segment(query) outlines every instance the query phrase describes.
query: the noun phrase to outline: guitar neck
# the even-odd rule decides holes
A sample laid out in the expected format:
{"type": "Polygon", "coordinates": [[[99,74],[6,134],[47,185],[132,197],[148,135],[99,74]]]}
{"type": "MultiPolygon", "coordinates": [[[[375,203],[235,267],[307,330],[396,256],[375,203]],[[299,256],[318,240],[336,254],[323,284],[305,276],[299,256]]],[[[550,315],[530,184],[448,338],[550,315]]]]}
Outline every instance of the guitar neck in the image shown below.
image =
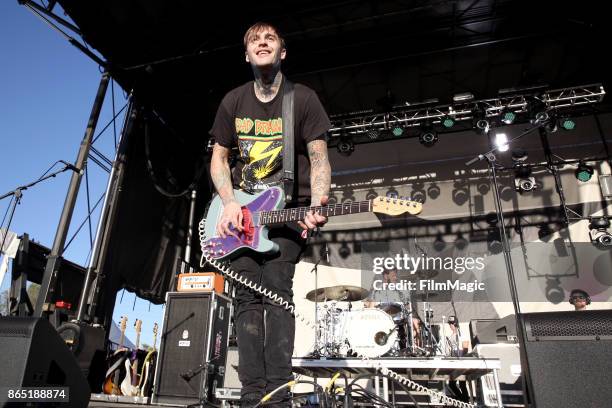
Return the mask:
{"type": "Polygon", "coordinates": [[[367,200],[363,201],[342,203],[324,206],[306,207],[301,207],[284,209],[271,211],[262,211],[258,213],[260,225],[268,225],[303,220],[308,212],[313,211],[318,213],[326,217],[330,217],[367,212],[372,212],[372,200],[367,200]]]}

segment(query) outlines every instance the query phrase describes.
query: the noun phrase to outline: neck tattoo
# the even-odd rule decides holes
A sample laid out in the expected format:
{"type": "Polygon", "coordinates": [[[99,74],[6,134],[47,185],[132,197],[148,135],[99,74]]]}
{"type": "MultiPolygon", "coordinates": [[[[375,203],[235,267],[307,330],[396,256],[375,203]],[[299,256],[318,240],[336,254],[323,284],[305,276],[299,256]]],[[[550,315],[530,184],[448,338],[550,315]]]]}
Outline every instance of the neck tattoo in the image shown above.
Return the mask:
{"type": "Polygon", "coordinates": [[[274,72],[267,73],[263,73],[255,70],[255,74],[254,89],[256,96],[260,101],[264,102],[268,102],[272,100],[276,95],[279,91],[282,80],[282,74],[279,69],[274,72]]]}

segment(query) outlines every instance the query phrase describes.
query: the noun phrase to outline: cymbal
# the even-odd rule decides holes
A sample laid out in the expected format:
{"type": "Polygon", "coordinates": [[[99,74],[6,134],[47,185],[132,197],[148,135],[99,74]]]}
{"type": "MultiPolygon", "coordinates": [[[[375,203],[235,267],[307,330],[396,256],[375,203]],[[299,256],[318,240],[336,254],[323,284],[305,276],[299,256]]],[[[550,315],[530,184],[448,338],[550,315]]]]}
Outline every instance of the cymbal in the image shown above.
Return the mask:
{"type": "Polygon", "coordinates": [[[343,301],[357,301],[365,299],[368,295],[368,291],[362,287],[343,285],[321,288],[308,292],[305,298],[311,301],[326,301],[330,300],[343,301]]]}

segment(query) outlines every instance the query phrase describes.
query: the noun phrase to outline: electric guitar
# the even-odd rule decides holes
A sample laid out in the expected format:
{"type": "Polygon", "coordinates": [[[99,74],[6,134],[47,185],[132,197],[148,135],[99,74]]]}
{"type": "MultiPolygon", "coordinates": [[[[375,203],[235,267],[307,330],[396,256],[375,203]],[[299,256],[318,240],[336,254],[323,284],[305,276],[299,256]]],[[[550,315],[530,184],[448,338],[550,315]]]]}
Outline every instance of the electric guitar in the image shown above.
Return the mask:
{"type": "Polygon", "coordinates": [[[216,227],[223,215],[223,204],[221,199],[218,195],[212,200],[202,223],[204,228],[201,243],[203,253],[216,260],[222,260],[229,259],[246,250],[251,250],[262,253],[276,252],[279,246],[268,239],[268,226],[287,222],[303,220],[308,212],[313,210],[327,217],[369,212],[381,213],[389,215],[399,215],[405,213],[415,215],[421,212],[422,204],[418,202],[386,197],[380,197],[370,200],[334,204],[324,206],[283,209],[284,205],[284,191],[279,187],[272,187],[255,195],[251,195],[242,191],[234,190],[234,196],[241,206],[243,218],[243,231],[239,231],[230,225],[230,229],[233,234],[221,239],[216,232],[216,227]]]}
{"type": "Polygon", "coordinates": [[[157,322],[153,325],[154,342],[153,347],[147,354],[144,360],[142,371],[140,375],[140,381],[138,385],[139,391],[139,396],[144,397],[149,396],[151,390],[151,386],[153,381],[152,374],[154,370],[153,368],[155,364],[155,358],[157,353],[156,348],[156,344],[158,332],[158,326],[157,322]]]}
{"type": "Polygon", "coordinates": [[[121,354],[125,352],[123,346],[127,324],[127,316],[122,316],[120,325],[121,335],[118,349],[113,353],[113,357],[119,357],[107,372],[105,382],[103,386],[103,390],[105,394],[114,395],[122,395],[119,382],[120,374],[120,367],[123,360],[121,354]]]}
{"type": "Polygon", "coordinates": [[[130,358],[126,359],[125,363],[126,375],[121,384],[121,390],[124,396],[138,396],[139,392],[138,383],[139,383],[138,376],[138,367],[139,359],[138,352],[140,344],[140,338],[142,323],[141,319],[136,319],[134,326],[136,334],[136,347],[132,354],[132,364],[130,364],[130,358]]]}

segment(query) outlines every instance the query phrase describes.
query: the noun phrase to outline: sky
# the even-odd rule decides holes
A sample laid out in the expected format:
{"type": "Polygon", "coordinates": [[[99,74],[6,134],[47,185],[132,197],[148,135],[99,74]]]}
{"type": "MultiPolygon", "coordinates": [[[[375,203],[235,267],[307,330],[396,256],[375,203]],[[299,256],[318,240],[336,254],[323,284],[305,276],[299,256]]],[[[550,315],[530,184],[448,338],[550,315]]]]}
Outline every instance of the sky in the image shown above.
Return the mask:
{"type": "MultiPolygon", "coordinates": [[[[60,159],[74,164],[101,77],[101,72],[97,64],[73,46],[59,33],[25,7],[18,4],[16,0],[2,0],[0,4],[0,196],[37,179],[60,159]]],[[[28,233],[30,238],[50,248],[53,243],[72,172],[68,171],[26,190],[16,210],[10,229],[18,234],[28,233]]],[[[124,314],[128,319],[126,335],[135,343],[134,323],[136,318],[143,320],[141,342],[153,344],[152,328],[155,321],[161,326],[163,318],[163,306],[151,304],[129,292],[119,291],[113,319],[118,323],[124,314]]],[[[64,253],[64,257],[82,266],[88,266],[91,245],[87,222],[64,253]]],[[[109,174],[89,160],[88,173],[91,207],[104,195],[109,174]]],[[[116,136],[112,124],[95,142],[94,147],[113,161],[115,154],[115,137],[119,137],[123,114],[116,124],[116,136]]],[[[88,211],[85,176],[83,177],[67,241],[74,235],[78,227],[85,219],[88,211]]],[[[96,135],[109,123],[114,114],[110,83],[96,131],[96,135]]],[[[114,83],[115,113],[126,104],[125,92],[114,83]]],[[[5,215],[10,203],[10,197],[0,201],[0,219],[5,215]]],[[[94,236],[100,211],[94,211],[91,222],[94,236]]],[[[0,286],[0,291],[6,290],[10,285],[8,274],[0,286]]],[[[58,4],[54,10],[57,15],[64,15],[58,4]]],[[[52,170],[60,170],[64,165],[56,164],[52,170]]]]}

